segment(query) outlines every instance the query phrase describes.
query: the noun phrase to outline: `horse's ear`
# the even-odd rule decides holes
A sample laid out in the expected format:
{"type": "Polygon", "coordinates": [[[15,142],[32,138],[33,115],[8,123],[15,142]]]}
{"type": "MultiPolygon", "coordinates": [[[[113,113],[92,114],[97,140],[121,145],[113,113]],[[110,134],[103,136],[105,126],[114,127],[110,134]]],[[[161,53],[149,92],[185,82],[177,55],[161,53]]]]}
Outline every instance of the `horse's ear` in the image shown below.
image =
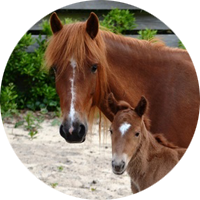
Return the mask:
{"type": "Polygon", "coordinates": [[[135,112],[139,115],[137,116],[142,117],[144,114],[146,110],[147,106],[147,102],[146,98],[142,96],[138,104],[135,109],[135,112]]]}
{"type": "Polygon", "coordinates": [[[91,12],[89,17],[86,23],[86,30],[88,34],[89,34],[92,39],[94,39],[96,36],[98,32],[99,28],[99,21],[97,15],[93,12],[91,12]]]}
{"type": "Polygon", "coordinates": [[[113,114],[115,115],[118,111],[118,102],[115,98],[113,94],[114,93],[110,93],[108,96],[108,107],[113,114]]]}
{"type": "Polygon", "coordinates": [[[63,26],[59,18],[55,12],[51,15],[50,19],[50,23],[52,31],[54,34],[61,30],[63,27],[63,26]]]}

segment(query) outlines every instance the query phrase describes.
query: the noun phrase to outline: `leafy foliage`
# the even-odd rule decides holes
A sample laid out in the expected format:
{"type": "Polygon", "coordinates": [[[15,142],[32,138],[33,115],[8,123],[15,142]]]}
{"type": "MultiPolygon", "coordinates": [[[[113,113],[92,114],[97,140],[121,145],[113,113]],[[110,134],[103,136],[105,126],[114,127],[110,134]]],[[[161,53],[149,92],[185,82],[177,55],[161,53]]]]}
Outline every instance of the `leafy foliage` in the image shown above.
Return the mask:
{"type": "Polygon", "coordinates": [[[117,9],[113,9],[106,15],[104,15],[104,17],[103,21],[100,22],[100,25],[107,28],[111,31],[115,33],[123,33],[123,31],[128,30],[132,30],[137,27],[136,26],[134,14],[132,13],[128,10],[122,10],[115,8],[117,9]]]}
{"type": "Polygon", "coordinates": [[[0,40],[0,96],[0,100],[1,104],[0,109],[5,112],[10,109],[21,109],[28,108],[32,110],[40,109],[46,107],[50,110],[55,110],[59,105],[54,83],[54,76],[50,75],[50,76],[43,70],[41,70],[41,66],[43,61],[43,57],[45,49],[46,40],[41,38],[41,36],[36,40],[33,39],[31,34],[26,32],[25,28],[21,27],[13,21],[12,22],[6,23],[0,27],[0,30],[5,34],[5,38],[0,40]],[[39,46],[33,52],[29,52],[28,49],[34,43],[39,46]]]}
{"type": "Polygon", "coordinates": [[[13,114],[17,114],[17,106],[16,102],[15,102],[18,96],[15,90],[15,87],[13,83],[9,83],[6,87],[2,87],[1,94],[0,103],[1,101],[1,108],[3,117],[9,117],[13,115],[13,114]]]}
{"type": "Polygon", "coordinates": [[[152,40],[155,36],[157,34],[157,30],[153,30],[149,29],[146,28],[145,30],[141,30],[138,32],[139,36],[138,38],[140,39],[147,40],[152,40]]]}

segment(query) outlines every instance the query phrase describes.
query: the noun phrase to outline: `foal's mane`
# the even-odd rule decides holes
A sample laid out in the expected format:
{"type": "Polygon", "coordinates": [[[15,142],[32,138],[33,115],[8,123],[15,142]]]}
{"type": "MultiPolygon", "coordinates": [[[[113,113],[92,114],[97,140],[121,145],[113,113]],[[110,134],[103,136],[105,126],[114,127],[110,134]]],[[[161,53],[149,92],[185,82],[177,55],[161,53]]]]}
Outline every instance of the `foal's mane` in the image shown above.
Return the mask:
{"type": "Polygon", "coordinates": [[[170,142],[165,138],[163,134],[155,134],[153,135],[157,142],[162,145],[169,148],[173,149],[177,149],[178,147],[174,145],[174,144],[170,142]]]}
{"type": "Polygon", "coordinates": [[[150,131],[150,130],[151,125],[150,120],[148,117],[149,116],[144,116],[143,121],[145,126],[148,133],[151,134],[156,141],[157,143],[161,144],[161,145],[172,149],[176,149],[180,147],[174,145],[173,143],[168,141],[166,137],[161,133],[152,134],[150,131]]]}

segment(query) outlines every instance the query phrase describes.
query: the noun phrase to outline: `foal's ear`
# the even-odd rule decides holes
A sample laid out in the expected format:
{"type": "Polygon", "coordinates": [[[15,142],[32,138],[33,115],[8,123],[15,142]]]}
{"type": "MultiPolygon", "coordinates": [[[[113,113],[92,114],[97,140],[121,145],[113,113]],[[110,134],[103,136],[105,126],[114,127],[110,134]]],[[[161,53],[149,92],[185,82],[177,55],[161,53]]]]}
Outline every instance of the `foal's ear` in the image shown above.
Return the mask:
{"type": "Polygon", "coordinates": [[[138,104],[135,109],[135,112],[139,115],[137,116],[142,117],[146,110],[147,106],[147,101],[145,97],[143,96],[142,96],[138,104]]]}
{"type": "Polygon", "coordinates": [[[86,30],[88,34],[89,34],[92,39],[94,39],[96,36],[98,32],[99,28],[99,21],[97,15],[93,12],[91,12],[89,17],[86,23],[86,30]]]}
{"type": "Polygon", "coordinates": [[[55,12],[50,16],[50,23],[52,31],[54,34],[59,31],[63,28],[63,26],[59,18],[55,12]]]}
{"type": "Polygon", "coordinates": [[[111,112],[115,115],[118,111],[118,102],[115,98],[113,94],[114,93],[110,93],[108,96],[108,106],[111,112]]]}

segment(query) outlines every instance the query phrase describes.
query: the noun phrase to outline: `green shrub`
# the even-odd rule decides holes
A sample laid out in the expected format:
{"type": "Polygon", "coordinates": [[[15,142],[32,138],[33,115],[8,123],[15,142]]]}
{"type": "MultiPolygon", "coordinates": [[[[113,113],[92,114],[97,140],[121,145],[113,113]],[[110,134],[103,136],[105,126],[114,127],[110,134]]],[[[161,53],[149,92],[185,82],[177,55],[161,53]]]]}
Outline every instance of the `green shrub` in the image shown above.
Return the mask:
{"type": "Polygon", "coordinates": [[[190,12],[190,16],[198,23],[199,27],[198,29],[194,29],[194,34],[197,39],[198,42],[193,41],[188,37],[184,37],[180,38],[179,43],[179,47],[184,49],[188,49],[200,52],[200,11],[192,10],[194,11],[188,11],[190,12]]]}
{"type": "Polygon", "coordinates": [[[140,39],[147,40],[152,40],[155,36],[157,34],[157,30],[153,30],[149,29],[146,28],[145,30],[141,30],[138,32],[139,36],[138,38],[140,39]]]}
{"type": "Polygon", "coordinates": [[[182,42],[179,40],[178,43],[178,48],[185,49],[186,49],[182,42]]]}
{"type": "MultiPolygon", "coordinates": [[[[56,93],[54,80],[54,76],[50,75],[50,76],[43,70],[41,70],[41,66],[43,61],[43,57],[45,49],[46,40],[41,38],[41,36],[36,40],[33,39],[31,34],[26,32],[25,28],[21,27],[13,21],[12,22],[6,23],[0,27],[0,30],[5,34],[5,38],[0,40],[0,82],[1,88],[6,87],[10,92],[18,94],[13,96],[16,97],[7,103],[3,105],[10,105],[12,104],[11,109],[15,105],[19,109],[28,108],[32,110],[37,110],[46,107],[50,110],[55,110],[59,105],[58,97],[56,93]],[[39,47],[32,52],[28,52],[27,49],[35,42],[39,47]]],[[[5,93],[2,94],[2,89],[1,90],[1,99],[0,101],[4,101],[2,96],[5,96],[5,93]]]]}
{"type": "Polygon", "coordinates": [[[111,31],[115,33],[122,33],[125,31],[129,30],[133,30],[137,26],[135,22],[135,18],[133,13],[129,13],[131,12],[128,10],[122,10],[115,8],[117,9],[112,9],[107,15],[103,15],[104,18],[103,21],[100,22],[100,25],[107,28],[111,31]]]}
{"type": "Polygon", "coordinates": [[[12,116],[12,115],[17,113],[17,105],[15,101],[18,96],[15,90],[15,87],[13,83],[9,83],[8,86],[2,88],[1,92],[0,101],[1,105],[1,109],[3,117],[8,117],[12,116]]]}

